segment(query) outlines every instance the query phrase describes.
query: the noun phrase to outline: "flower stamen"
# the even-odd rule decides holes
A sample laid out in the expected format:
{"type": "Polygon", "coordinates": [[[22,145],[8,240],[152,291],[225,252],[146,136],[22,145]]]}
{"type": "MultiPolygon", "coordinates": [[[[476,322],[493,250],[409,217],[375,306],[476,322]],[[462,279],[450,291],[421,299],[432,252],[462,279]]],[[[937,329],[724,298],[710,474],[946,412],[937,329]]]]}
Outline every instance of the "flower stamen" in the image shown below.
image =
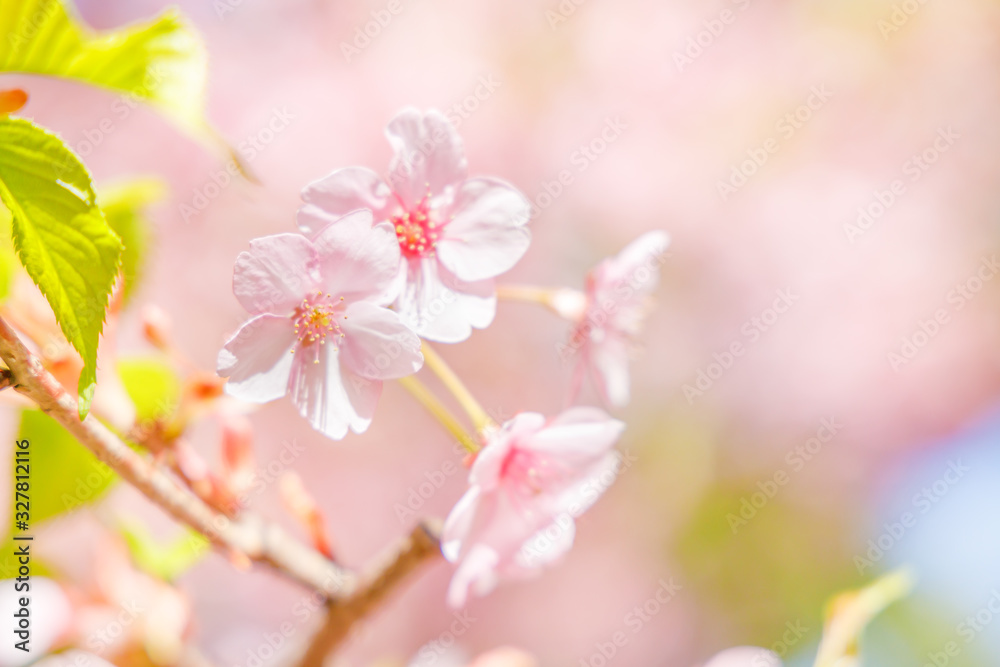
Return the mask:
{"type": "MultiPolygon", "coordinates": [[[[292,350],[293,354],[297,349],[304,349],[316,344],[325,345],[328,336],[332,336],[336,339],[344,339],[344,334],[337,320],[338,311],[342,307],[343,297],[334,300],[331,294],[318,290],[306,296],[299,305],[295,307],[291,317],[297,339],[297,344],[292,350]]],[[[318,357],[313,363],[319,363],[318,357]]]]}
{"type": "Polygon", "coordinates": [[[416,206],[413,210],[405,210],[391,219],[402,253],[407,259],[417,259],[434,256],[436,243],[440,238],[440,225],[436,225],[431,216],[429,202],[430,192],[416,206]]]}

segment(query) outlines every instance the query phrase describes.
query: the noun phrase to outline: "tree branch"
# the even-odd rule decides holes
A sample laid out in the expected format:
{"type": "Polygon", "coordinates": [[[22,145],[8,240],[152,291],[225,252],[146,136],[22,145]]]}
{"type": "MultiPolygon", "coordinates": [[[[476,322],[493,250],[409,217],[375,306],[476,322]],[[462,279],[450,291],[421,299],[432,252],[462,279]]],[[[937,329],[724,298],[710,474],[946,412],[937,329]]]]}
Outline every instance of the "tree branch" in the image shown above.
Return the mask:
{"type": "Polygon", "coordinates": [[[438,521],[421,524],[382,558],[361,578],[331,561],[316,550],[296,540],[281,528],[249,513],[234,520],[213,508],[146,457],[135,451],[91,414],[81,422],[78,416],[76,397],[68,392],[24,345],[6,321],[0,317],[0,355],[8,369],[0,369],[0,389],[10,385],[58,422],[97,457],[178,521],[191,527],[225,552],[243,554],[252,561],[269,566],[286,578],[327,595],[328,613],[323,625],[309,644],[301,663],[305,667],[320,667],[325,657],[346,639],[354,625],[376,609],[403,580],[423,563],[440,555],[438,521]]]}
{"type": "Polygon", "coordinates": [[[299,584],[323,592],[332,599],[347,595],[355,589],[356,578],[352,573],[337,566],[315,550],[297,541],[278,526],[249,515],[234,521],[215,511],[145,457],[134,451],[92,415],[81,421],[78,416],[77,402],[26,348],[5,320],[0,317],[0,356],[8,366],[14,389],[30,399],[65,428],[97,457],[177,520],[196,530],[225,551],[241,553],[253,561],[267,565],[299,584]]]}
{"type": "Polygon", "coordinates": [[[403,540],[378,560],[377,564],[362,578],[360,583],[350,595],[344,598],[330,600],[326,617],[323,624],[312,639],[299,663],[299,667],[322,667],[325,658],[343,643],[356,623],[371,613],[383,602],[402,580],[424,563],[441,555],[439,540],[441,527],[438,522],[426,521],[419,525],[403,540]]]}

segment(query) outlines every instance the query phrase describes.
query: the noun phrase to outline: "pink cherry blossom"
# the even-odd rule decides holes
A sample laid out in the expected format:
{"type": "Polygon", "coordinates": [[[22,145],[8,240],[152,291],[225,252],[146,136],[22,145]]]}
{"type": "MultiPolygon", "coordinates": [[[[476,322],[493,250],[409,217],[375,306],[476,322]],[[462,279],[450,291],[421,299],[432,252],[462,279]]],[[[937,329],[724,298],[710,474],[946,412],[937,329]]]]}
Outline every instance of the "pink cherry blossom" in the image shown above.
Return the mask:
{"type": "Polygon", "coordinates": [[[502,647],[480,655],[467,666],[470,667],[538,667],[538,662],[532,655],[518,649],[511,647],[502,647]]]}
{"type": "Polygon", "coordinates": [[[737,647],[719,653],[707,662],[703,667],[782,667],[782,662],[778,656],[770,651],[761,648],[751,647],[737,647]]]}
{"type": "Polygon", "coordinates": [[[643,235],[631,243],[616,256],[604,260],[588,274],[585,294],[561,289],[549,303],[555,310],[575,323],[569,343],[559,348],[564,356],[577,354],[572,394],[575,399],[585,375],[589,373],[602,397],[609,406],[620,407],[629,402],[629,356],[648,309],[651,293],[659,282],[659,270],[670,238],[665,231],[653,231],[643,235]]]}
{"type": "Polygon", "coordinates": [[[298,213],[299,226],[308,234],[317,233],[339,216],[360,208],[373,210],[376,221],[390,221],[401,251],[398,266],[401,289],[394,306],[406,322],[422,337],[442,342],[459,342],[469,337],[473,328],[486,328],[495,316],[496,300],[493,279],[513,267],[525,253],[531,240],[526,225],[530,216],[530,203],[516,188],[495,178],[467,178],[467,165],[460,137],[444,115],[434,110],[423,113],[409,107],[392,118],[385,131],[395,153],[387,180],[367,168],[355,167],[341,169],[307,186],[301,195],[305,204],[298,213]]]}
{"type": "Polygon", "coordinates": [[[464,605],[470,588],[479,595],[487,594],[501,577],[514,578],[533,574],[542,566],[559,558],[571,547],[575,532],[574,519],[594,502],[613,480],[621,460],[613,448],[625,425],[596,408],[574,407],[548,421],[538,413],[521,413],[500,427],[477,456],[470,473],[470,488],[450,513],[444,528],[441,550],[449,561],[459,563],[449,589],[448,602],[457,608],[464,605]]]}
{"type": "Polygon", "coordinates": [[[315,429],[336,440],[345,436],[349,428],[358,434],[368,428],[384,381],[412,374],[423,365],[419,339],[387,305],[391,301],[400,252],[391,224],[373,225],[370,211],[357,211],[325,229],[312,241],[298,234],[282,234],[256,239],[236,261],[233,286],[237,299],[252,316],[219,353],[218,373],[229,378],[225,391],[242,400],[263,403],[288,395],[315,429]]]}

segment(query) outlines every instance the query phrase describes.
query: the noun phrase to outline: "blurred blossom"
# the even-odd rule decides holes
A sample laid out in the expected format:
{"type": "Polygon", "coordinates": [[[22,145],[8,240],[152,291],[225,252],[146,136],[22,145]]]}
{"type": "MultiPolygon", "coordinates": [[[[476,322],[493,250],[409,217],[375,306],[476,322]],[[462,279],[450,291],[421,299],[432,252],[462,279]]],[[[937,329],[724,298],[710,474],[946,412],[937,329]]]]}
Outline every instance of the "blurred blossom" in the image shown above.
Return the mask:
{"type": "Polygon", "coordinates": [[[394,278],[399,252],[391,227],[383,222],[372,228],[371,212],[361,211],[333,221],[312,241],[297,234],[284,234],[257,239],[237,260],[233,282],[234,294],[253,317],[232,337],[218,356],[219,375],[230,378],[225,390],[233,396],[251,402],[269,402],[290,392],[294,403],[315,429],[334,439],[344,438],[349,428],[358,434],[368,429],[384,381],[412,374],[423,364],[417,337],[405,327],[397,314],[381,306],[394,278]]]}
{"type": "Polygon", "coordinates": [[[781,667],[782,662],[778,656],[771,652],[761,648],[751,647],[740,647],[727,650],[718,654],[708,661],[703,667],[781,667]]]}
{"type": "Polygon", "coordinates": [[[446,117],[435,109],[424,113],[408,108],[396,115],[387,126],[386,135],[394,151],[387,182],[369,169],[357,167],[343,168],[308,186],[301,195],[306,204],[299,212],[299,224],[306,233],[316,233],[337,217],[359,208],[372,209],[376,220],[393,224],[400,248],[399,279],[404,285],[395,305],[405,320],[421,337],[454,344],[470,337],[472,328],[486,328],[493,320],[496,304],[492,279],[512,268],[527,250],[531,235],[525,226],[529,218],[529,201],[511,185],[494,178],[467,178],[467,164],[461,139],[446,117]]]}
{"type": "Polygon", "coordinates": [[[187,595],[169,584],[134,568],[126,547],[116,538],[105,536],[100,541],[93,579],[101,594],[82,610],[78,616],[79,634],[86,639],[82,645],[104,657],[110,657],[137,647],[145,651],[155,664],[166,665],[174,663],[181,654],[192,619],[191,603],[187,595]]]}
{"type": "Polygon", "coordinates": [[[144,307],[141,314],[143,334],[148,342],[159,350],[167,352],[172,349],[171,340],[171,331],[172,323],[168,313],[158,306],[150,304],[144,307]]]}
{"type": "Polygon", "coordinates": [[[244,415],[227,411],[219,411],[219,417],[222,433],[222,479],[234,494],[239,496],[249,489],[254,479],[256,467],[253,445],[253,428],[248,418],[244,415]]]}
{"type": "Polygon", "coordinates": [[[541,567],[558,559],[572,546],[575,532],[574,518],[595,502],[605,487],[598,480],[619,464],[613,448],[625,426],[596,408],[570,408],[550,421],[538,413],[523,413],[506,422],[477,455],[469,476],[470,488],[448,516],[442,539],[442,549],[446,559],[459,564],[448,591],[448,602],[454,607],[464,606],[470,588],[479,595],[485,595],[495,587],[499,579],[529,576],[541,567]],[[543,542],[543,548],[531,548],[539,541],[543,542]]]}
{"type": "Polygon", "coordinates": [[[36,667],[114,667],[113,664],[89,652],[77,650],[70,650],[66,652],[47,656],[35,663],[36,667]]]}
{"type": "Polygon", "coordinates": [[[46,577],[32,576],[19,583],[14,579],[0,581],[0,614],[5,620],[5,625],[11,629],[5,632],[6,637],[0,645],[0,665],[7,667],[20,667],[31,663],[49,651],[58,648],[61,640],[67,640],[73,629],[73,609],[70,601],[59,584],[46,577]],[[28,653],[16,648],[14,644],[25,640],[16,634],[19,619],[15,614],[27,609],[29,622],[28,653]],[[21,598],[27,598],[30,604],[26,607],[20,604],[21,598]],[[29,587],[24,588],[26,582],[29,587]]]}
{"type": "Polygon", "coordinates": [[[538,662],[533,656],[521,650],[509,647],[504,647],[486,653],[479,656],[468,665],[468,667],[538,667],[538,662]]]}
{"type": "Polygon", "coordinates": [[[629,400],[629,370],[630,352],[650,307],[651,294],[658,283],[660,266],[665,260],[665,254],[670,238],[665,232],[655,231],[642,235],[614,257],[605,260],[587,275],[585,311],[565,313],[564,299],[553,299],[553,307],[561,310],[576,323],[569,344],[560,348],[562,353],[578,355],[573,394],[577,395],[584,375],[589,373],[606,403],[616,407],[623,407],[629,400]]]}

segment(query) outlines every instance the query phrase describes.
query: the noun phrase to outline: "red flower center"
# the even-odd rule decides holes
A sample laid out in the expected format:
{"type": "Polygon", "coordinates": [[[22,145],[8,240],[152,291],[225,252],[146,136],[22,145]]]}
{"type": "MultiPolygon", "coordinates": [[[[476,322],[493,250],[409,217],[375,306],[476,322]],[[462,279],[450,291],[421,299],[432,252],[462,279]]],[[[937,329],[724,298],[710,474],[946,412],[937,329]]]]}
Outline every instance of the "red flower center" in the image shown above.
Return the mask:
{"type": "Polygon", "coordinates": [[[562,479],[564,471],[554,465],[552,460],[539,454],[521,449],[514,448],[508,455],[503,465],[501,475],[508,487],[516,491],[523,496],[530,497],[538,495],[545,489],[562,479]]]}
{"type": "Polygon", "coordinates": [[[413,209],[392,217],[391,221],[394,227],[403,256],[409,259],[418,259],[434,255],[436,243],[440,237],[440,226],[436,225],[431,218],[427,195],[413,209]]]}

